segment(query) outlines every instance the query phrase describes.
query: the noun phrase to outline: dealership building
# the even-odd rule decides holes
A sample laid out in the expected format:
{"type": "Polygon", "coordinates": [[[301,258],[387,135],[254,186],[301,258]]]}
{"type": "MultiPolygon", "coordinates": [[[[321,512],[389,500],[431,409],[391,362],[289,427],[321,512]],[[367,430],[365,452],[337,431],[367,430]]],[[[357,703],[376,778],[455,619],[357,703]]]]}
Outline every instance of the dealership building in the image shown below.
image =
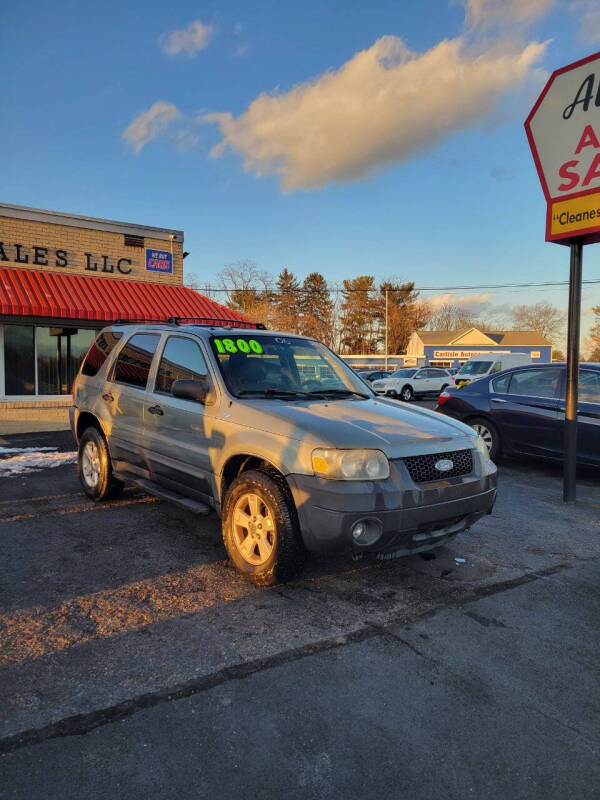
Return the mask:
{"type": "Polygon", "coordinates": [[[55,408],[70,404],[71,385],[81,362],[97,331],[112,321],[168,320],[173,317],[201,319],[244,319],[238,315],[183,285],[184,233],[179,230],[112,221],[0,203],[0,419],[18,420],[24,408],[55,408]]]}
{"type": "Polygon", "coordinates": [[[551,361],[552,343],[537,331],[487,331],[472,327],[459,331],[417,331],[412,333],[407,347],[405,365],[421,365],[426,364],[439,367],[458,367],[471,357],[480,354],[523,353],[529,356],[533,363],[547,363],[551,361]]]}

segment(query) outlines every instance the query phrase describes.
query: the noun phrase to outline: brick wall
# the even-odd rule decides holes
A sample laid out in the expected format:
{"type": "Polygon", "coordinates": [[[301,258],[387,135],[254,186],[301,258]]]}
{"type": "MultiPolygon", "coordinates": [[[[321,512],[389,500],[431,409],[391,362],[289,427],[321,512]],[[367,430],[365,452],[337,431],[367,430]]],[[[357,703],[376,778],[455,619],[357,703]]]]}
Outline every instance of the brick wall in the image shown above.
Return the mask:
{"type": "Polygon", "coordinates": [[[182,242],[159,239],[144,238],[144,248],[124,246],[124,233],[110,232],[66,225],[18,219],[0,216],[0,238],[6,260],[0,250],[0,266],[22,268],[123,280],[139,280],[156,283],[183,284],[182,258],[183,248],[182,242]],[[145,248],[152,248],[173,253],[173,275],[147,272],[145,268],[145,248]],[[46,260],[48,264],[35,263],[36,257],[34,245],[49,249],[46,254],[38,251],[37,261],[46,260]],[[90,264],[97,264],[97,271],[86,269],[87,261],[85,253],[91,253],[90,264]],[[21,244],[20,258],[28,258],[28,263],[17,262],[16,244],[21,244]],[[103,271],[104,261],[102,256],[107,256],[106,264],[113,267],[113,272],[103,271]],[[131,264],[121,261],[121,272],[116,268],[120,259],[129,259],[131,264]],[[62,253],[57,255],[56,251],[66,251],[67,266],[62,265],[65,259],[62,253]]]}

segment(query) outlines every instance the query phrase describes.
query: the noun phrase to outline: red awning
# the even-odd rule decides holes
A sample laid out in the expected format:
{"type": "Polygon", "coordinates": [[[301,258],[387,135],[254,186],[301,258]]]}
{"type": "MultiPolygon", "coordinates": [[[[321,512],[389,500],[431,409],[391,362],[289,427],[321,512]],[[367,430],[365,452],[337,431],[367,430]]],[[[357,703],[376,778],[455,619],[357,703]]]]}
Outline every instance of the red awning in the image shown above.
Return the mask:
{"type": "Polygon", "coordinates": [[[137,320],[142,321],[165,321],[172,317],[247,322],[243,316],[184,286],[150,283],[138,281],[84,276],[5,267],[0,269],[0,314],[4,315],[104,322],[137,320]]]}

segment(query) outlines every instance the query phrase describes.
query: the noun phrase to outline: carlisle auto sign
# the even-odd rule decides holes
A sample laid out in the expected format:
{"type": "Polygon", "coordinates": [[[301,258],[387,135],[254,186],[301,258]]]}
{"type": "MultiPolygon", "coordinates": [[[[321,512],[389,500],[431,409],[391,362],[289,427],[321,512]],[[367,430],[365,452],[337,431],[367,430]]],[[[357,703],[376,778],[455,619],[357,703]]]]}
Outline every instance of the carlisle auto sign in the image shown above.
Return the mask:
{"type": "Polygon", "coordinates": [[[525,128],[548,206],[546,229],[546,240],[567,244],[575,238],[587,243],[600,241],[600,52],[592,56],[558,70],[553,73],[526,121],[525,128]]]}

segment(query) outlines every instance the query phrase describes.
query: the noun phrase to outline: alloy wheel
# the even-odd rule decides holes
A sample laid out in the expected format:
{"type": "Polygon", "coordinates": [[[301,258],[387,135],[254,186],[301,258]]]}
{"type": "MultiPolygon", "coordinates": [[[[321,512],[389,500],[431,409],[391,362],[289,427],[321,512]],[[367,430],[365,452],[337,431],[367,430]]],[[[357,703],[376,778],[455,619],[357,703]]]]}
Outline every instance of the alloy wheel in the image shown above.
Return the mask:
{"type": "Polygon", "coordinates": [[[86,483],[90,488],[95,488],[98,484],[100,473],[100,456],[97,445],[92,441],[88,441],[83,450],[81,458],[81,467],[83,476],[86,483]]]}
{"type": "Polygon", "coordinates": [[[488,449],[490,453],[494,445],[492,432],[484,425],[480,423],[476,423],[471,426],[479,434],[485,443],[488,449]]]}
{"type": "Polygon", "coordinates": [[[275,537],[276,533],[273,514],[268,506],[260,496],[254,493],[248,493],[241,496],[235,505],[233,512],[233,540],[239,552],[246,562],[255,566],[259,566],[265,563],[271,557],[275,543],[275,537]]]}

